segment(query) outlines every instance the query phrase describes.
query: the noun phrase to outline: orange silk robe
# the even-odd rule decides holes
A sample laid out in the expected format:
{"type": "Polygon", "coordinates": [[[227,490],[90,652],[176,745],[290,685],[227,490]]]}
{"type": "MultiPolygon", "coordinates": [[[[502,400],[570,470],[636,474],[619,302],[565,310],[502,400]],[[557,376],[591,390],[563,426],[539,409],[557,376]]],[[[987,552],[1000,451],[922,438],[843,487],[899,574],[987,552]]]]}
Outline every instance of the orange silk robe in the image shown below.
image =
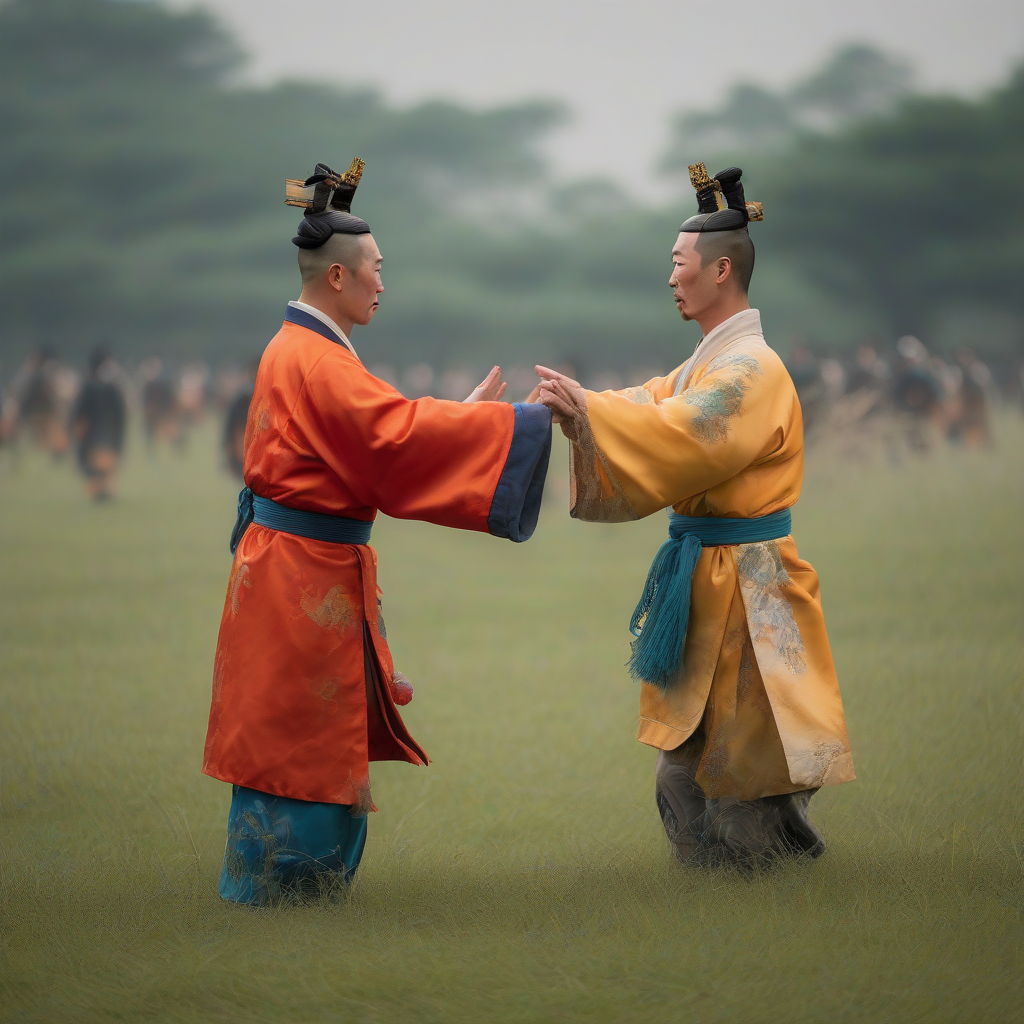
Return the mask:
{"type": "MultiPolygon", "coordinates": [[[[730,796],[746,800],[850,781],[854,775],[841,699],[822,612],[817,574],[809,563],[800,559],[792,536],[775,541],[703,548],[693,579],[689,623],[681,667],[666,689],[641,684],[639,741],[669,751],[692,739],[702,746],[696,779],[710,798],[730,796]]],[[[757,309],[734,315],[704,338],[689,361],[668,376],[620,392],[586,393],[588,419],[572,446],[572,516],[589,521],[622,522],[642,518],[668,507],[688,516],[758,517],[793,506],[799,497],[803,471],[803,427],[798,397],[783,363],[763,338],[757,309]]]]}
{"type": "MultiPolygon", "coordinates": [[[[374,551],[369,545],[329,544],[251,524],[240,541],[232,565],[216,651],[212,699],[203,771],[216,778],[279,796],[372,809],[367,762],[396,759],[423,765],[428,759],[404,725],[393,700],[394,669],[381,613],[374,551]]],[[[535,525],[550,445],[550,415],[532,407],[495,403],[464,404],[427,398],[412,402],[371,374],[329,328],[306,312],[289,309],[288,318],[262,357],[247,421],[243,477],[254,493],[294,508],[371,521],[379,510],[391,515],[525,540],[535,525]]]]}

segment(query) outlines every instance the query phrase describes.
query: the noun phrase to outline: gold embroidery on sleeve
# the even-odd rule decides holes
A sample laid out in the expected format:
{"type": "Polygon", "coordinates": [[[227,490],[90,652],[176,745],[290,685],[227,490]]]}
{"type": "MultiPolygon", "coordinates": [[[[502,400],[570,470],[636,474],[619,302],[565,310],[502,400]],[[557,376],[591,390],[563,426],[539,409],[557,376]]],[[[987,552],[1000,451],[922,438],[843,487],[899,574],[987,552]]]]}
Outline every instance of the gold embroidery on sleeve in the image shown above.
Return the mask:
{"type": "Polygon", "coordinates": [[[682,394],[686,403],[699,409],[700,413],[692,422],[692,428],[698,440],[710,444],[725,441],[728,436],[729,419],[740,412],[744,395],[750,388],[749,380],[764,373],[755,357],[743,354],[726,354],[714,359],[707,367],[707,375],[734,366],[737,372],[686,389],[682,394]]]}
{"type": "Polygon", "coordinates": [[[571,442],[570,461],[570,515],[574,518],[590,522],[624,522],[635,521],[640,518],[607,464],[604,456],[595,442],[588,417],[577,420],[577,437],[571,442]]]}

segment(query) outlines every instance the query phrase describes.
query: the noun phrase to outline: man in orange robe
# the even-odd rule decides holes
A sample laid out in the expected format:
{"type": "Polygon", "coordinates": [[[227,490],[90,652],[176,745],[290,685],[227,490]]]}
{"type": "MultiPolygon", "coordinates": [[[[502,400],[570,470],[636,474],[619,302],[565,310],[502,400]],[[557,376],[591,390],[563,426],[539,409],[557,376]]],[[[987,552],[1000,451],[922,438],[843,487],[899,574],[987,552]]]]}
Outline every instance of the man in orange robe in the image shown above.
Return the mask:
{"type": "Polygon", "coordinates": [[[658,749],[656,796],[665,829],[681,860],[694,863],[764,864],[781,855],[823,853],[825,841],[806,815],[809,801],[818,788],[854,779],[845,719],[822,611],[817,574],[799,555],[791,534],[791,508],[799,497],[803,471],[803,428],[799,401],[785,366],[763,337],[758,311],[750,308],[747,291],[755,257],[746,223],[761,217],[760,204],[746,204],[738,168],[729,168],[710,180],[702,163],[691,168],[701,211],[683,224],[672,254],[674,269],[669,282],[682,318],[698,320],[704,335],[690,359],[667,376],[621,392],[590,393],[562,374],[540,367],[539,397],[555,412],[572,444],[572,516],[589,521],[628,522],[669,507],[669,539],[658,552],[633,619],[632,675],[641,682],[639,740],[658,749]]]}
{"type": "Polygon", "coordinates": [[[425,766],[428,757],[408,732],[396,707],[411,699],[412,688],[391,662],[376,577],[376,554],[367,542],[376,512],[525,541],[535,529],[550,449],[550,412],[541,406],[498,403],[504,389],[497,366],[465,404],[424,398],[412,402],[366,370],[348,339],[354,325],[370,323],[382,291],[379,251],[366,223],[349,212],[363,164],[357,160],[344,176],[321,164],[306,182],[289,182],[289,201],[307,209],[295,239],[304,288],[261,358],[246,427],[243,488],[232,545],[234,555],[216,651],[211,708],[203,772],[234,785],[220,895],[230,900],[259,905],[351,879],[362,855],[368,812],[373,811],[368,766],[372,760],[398,760],[425,766]]]}

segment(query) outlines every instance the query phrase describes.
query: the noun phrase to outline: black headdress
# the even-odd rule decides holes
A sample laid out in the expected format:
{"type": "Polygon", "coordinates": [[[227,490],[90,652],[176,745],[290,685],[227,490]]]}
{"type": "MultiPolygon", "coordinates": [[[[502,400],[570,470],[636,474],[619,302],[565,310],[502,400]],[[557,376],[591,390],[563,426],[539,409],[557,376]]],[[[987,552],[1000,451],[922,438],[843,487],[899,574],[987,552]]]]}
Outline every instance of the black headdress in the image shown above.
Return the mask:
{"type": "Polygon", "coordinates": [[[347,172],[340,175],[325,164],[318,162],[313,175],[303,180],[286,179],[286,205],[305,207],[306,213],[292,242],[297,246],[306,249],[320,248],[333,234],[365,234],[371,232],[368,223],[350,213],[351,203],[365,166],[363,159],[355,158],[347,172]]]}
{"type": "Polygon", "coordinates": [[[690,181],[697,193],[699,213],[685,221],[680,228],[681,232],[694,233],[736,230],[745,227],[748,222],[764,220],[762,203],[745,201],[743,186],[741,182],[742,170],[737,167],[731,167],[719,172],[714,179],[710,178],[703,162],[689,166],[690,181]]]}

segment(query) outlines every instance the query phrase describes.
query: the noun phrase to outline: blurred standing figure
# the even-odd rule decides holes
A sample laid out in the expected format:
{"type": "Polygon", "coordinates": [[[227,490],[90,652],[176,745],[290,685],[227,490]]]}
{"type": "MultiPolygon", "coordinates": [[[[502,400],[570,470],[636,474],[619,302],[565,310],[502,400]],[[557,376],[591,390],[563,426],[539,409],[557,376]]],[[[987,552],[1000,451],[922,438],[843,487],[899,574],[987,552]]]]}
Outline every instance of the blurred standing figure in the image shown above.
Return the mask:
{"type": "Polygon", "coordinates": [[[177,402],[173,384],[166,372],[163,362],[159,357],[154,356],[145,360],[140,368],[143,383],[141,393],[144,429],[148,451],[152,454],[156,441],[162,441],[177,444],[181,431],[179,422],[177,402]]]}
{"type": "Polygon", "coordinates": [[[808,817],[809,802],[820,787],[844,783],[855,778],[846,725],[814,569],[799,557],[791,532],[791,508],[799,498],[803,473],[803,428],[796,388],[780,358],[765,342],[758,311],[749,307],[748,292],[755,256],[747,225],[752,213],[760,220],[760,204],[746,204],[739,167],[726,169],[710,180],[702,163],[689,168],[701,211],[682,224],[672,255],[670,285],[681,317],[699,322],[704,335],[691,358],[668,375],[620,392],[591,393],[566,376],[539,366],[539,398],[556,414],[571,444],[572,517],[594,522],[631,522],[668,508],[669,537],[656,554],[632,621],[631,675],[641,683],[639,741],[657,749],[655,797],[667,836],[683,863],[765,865],[783,856],[819,856],[826,843],[808,817]]]}
{"type": "Polygon", "coordinates": [[[906,418],[906,439],[912,449],[926,451],[933,446],[935,430],[944,415],[944,390],[942,380],[933,368],[928,351],[922,342],[915,337],[907,335],[897,341],[897,351],[892,380],[892,399],[895,410],[906,418]]]}
{"type": "Polygon", "coordinates": [[[30,355],[12,382],[12,390],[17,406],[17,432],[26,431],[32,443],[59,458],[67,452],[68,440],[64,422],[60,414],[57,381],[59,365],[53,354],[44,348],[40,348],[30,355]]]}
{"type": "Polygon", "coordinates": [[[848,394],[860,391],[880,392],[883,388],[887,379],[889,371],[886,363],[878,354],[874,346],[869,342],[861,346],[858,350],[855,361],[847,377],[846,390],[848,394]]]}
{"type": "Polygon", "coordinates": [[[243,478],[244,442],[248,414],[260,361],[256,359],[249,363],[247,378],[227,408],[223,441],[226,463],[232,474],[241,479],[243,478]]]}
{"type": "Polygon", "coordinates": [[[0,386],[0,448],[12,443],[16,435],[17,421],[17,403],[14,397],[5,389],[0,386]]]}
{"type": "Polygon", "coordinates": [[[794,349],[790,358],[785,365],[799,398],[805,430],[809,430],[821,417],[826,407],[826,385],[822,375],[821,362],[808,346],[801,344],[794,349]]]}
{"type": "Polygon", "coordinates": [[[103,501],[113,496],[117,471],[123,446],[126,420],[126,405],[124,396],[117,383],[118,367],[109,351],[101,347],[94,351],[90,360],[90,372],[79,394],[71,415],[71,432],[75,442],[78,464],[86,480],[86,491],[94,500],[103,501]]]}
{"type": "Polygon", "coordinates": [[[207,388],[210,375],[209,367],[201,363],[191,363],[182,368],[179,379],[177,393],[178,412],[181,428],[178,441],[178,448],[184,448],[189,438],[191,430],[203,422],[206,412],[207,388]]]}
{"type": "Polygon", "coordinates": [[[957,362],[961,377],[954,401],[949,426],[949,440],[965,443],[968,447],[979,447],[991,444],[992,440],[989,416],[989,397],[992,387],[992,375],[989,369],[970,348],[964,348],[957,355],[957,362]]]}

